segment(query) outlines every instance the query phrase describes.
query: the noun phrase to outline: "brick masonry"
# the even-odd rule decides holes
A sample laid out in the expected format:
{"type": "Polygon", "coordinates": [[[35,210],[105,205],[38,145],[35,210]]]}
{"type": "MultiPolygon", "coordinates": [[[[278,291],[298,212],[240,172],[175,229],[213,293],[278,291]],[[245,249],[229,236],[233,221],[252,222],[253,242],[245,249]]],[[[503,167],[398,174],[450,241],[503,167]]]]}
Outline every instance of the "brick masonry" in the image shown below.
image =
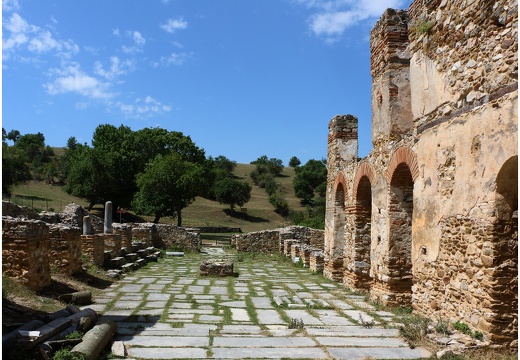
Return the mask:
{"type": "Polygon", "coordinates": [[[411,306],[417,313],[434,318],[441,316],[453,322],[461,320],[496,344],[517,346],[518,226],[517,210],[518,186],[518,11],[516,1],[461,0],[417,1],[406,11],[387,9],[371,32],[372,111],[372,152],[366,157],[358,161],[356,140],[343,129],[357,127],[357,118],[352,115],[335,116],[329,123],[327,196],[324,245],[324,274],[350,288],[369,291],[372,299],[388,305],[411,306]]]}

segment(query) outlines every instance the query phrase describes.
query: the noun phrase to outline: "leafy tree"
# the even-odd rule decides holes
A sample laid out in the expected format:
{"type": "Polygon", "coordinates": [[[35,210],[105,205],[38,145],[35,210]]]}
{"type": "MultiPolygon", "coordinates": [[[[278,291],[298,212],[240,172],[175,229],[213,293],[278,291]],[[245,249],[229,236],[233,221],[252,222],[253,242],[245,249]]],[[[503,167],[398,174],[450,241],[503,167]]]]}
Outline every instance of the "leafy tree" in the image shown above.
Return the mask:
{"type": "Polygon", "coordinates": [[[112,125],[104,124],[97,127],[93,136],[91,152],[84,160],[74,156],[69,157],[72,162],[78,162],[77,167],[73,164],[68,164],[70,171],[67,188],[72,194],[86,198],[92,204],[105,202],[109,200],[113,202],[114,211],[121,207],[130,207],[134,198],[134,194],[138,192],[139,188],[136,182],[136,175],[144,171],[148,163],[155,159],[158,154],[164,156],[175,153],[183,160],[203,165],[206,160],[204,150],[197,147],[189,136],[185,136],[181,133],[158,128],[147,128],[133,132],[129,127],[122,125],[118,128],[112,125]],[[88,168],[89,176],[82,178],[76,174],[85,174],[88,168]],[[84,195],[75,194],[76,191],[84,195]]]}
{"type": "Polygon", "coordinates": [[[298,166],[301,165],[301,161],[295,156],[293,156],[289,161],[288,165],[293,168],[298,166]]]}
{"type": "Polygon", "coordinates": [[[78,146],[79,145],[75,137],[73,135],[71,138],[70,136],[68,140],[67,141],[67,149],[70,150],[75,150],[78,146]]]}
{"type": "Polygon", "coordinates": [[[256,165],[256,168],[260,175],[265,173],[269,173],[274,176],[278,176],[282,173],[283,169],[283,164],[282,160],[275,158],[268,158],[265,154],[256,160],[250,163],[256,165]]]}
{"type": "Polygon", "coordinates": [[[2,143],[6,143],[7,136],[7,132],[6,132],[5,128],[2,127],[2,143]]]}
{"type": "Polygon", "coordinates": [[[215,182],[215,192],[217,201],[222,204],[228,204],[233,212],[235,205],[242,206],[250,200],[252,187],[246,182],[245,182],[230,178],[224,178],[215,182]]]}
{"type": "Polygon", "coordinates": [[[319,196],[325,196],[326,183],[327,179],[327,169],[323,161],[313,160],[311,159],[303,166],[295,168],[295,176],[293,180],[293,184],[296,196],[301,199],[302,203],[306,204],[310,204],[316,195],[319,196]]]}
{"type": "Polygon", "coordinates": [[[31,176],[29,168],[26,163],[26,156],[21,150],[13,146],[8,146],[5,142],[2,145],[2,194],[11,195],[12,186],[25,182],[31,179],[31,176]]]}
{"type": "Polygon", "coordinates": [[[6,136],[7,139],[13,141],[14,145],[18,141],[21,136],[20,131],[16,130],[11,130],[6,136]]]}
{"type": "Polygon", "coordinates": [[[146,167],[145,171],[137,175],[137,185],[139,190],[134,196],[132,203],[132,207],[138,214],[153,215],[155,216],[154,222],[157,223],[161,217],[168,216],[176,216],[178,226],[182,226],[182,210],[194,201],[200,191],[201,179],[203,174],[203,170],[202,166],[182,159],[180,155],[175,152],[165,156],[157,155],[153,161],[146,167]]]}

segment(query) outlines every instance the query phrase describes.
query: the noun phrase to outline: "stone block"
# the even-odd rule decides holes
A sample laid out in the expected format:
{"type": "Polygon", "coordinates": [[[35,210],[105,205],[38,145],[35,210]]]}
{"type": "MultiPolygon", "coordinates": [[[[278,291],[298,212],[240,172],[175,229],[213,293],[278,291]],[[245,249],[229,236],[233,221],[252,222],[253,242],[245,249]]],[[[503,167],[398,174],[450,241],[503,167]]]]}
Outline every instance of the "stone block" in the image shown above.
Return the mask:
{"type": "Polygon", "coordinates": [[[200,276],[218,276],[222,277],[229,276],[234,276],[234,270],[233,265],[234,267],[233,261],[226,259],[209,259],[202,262],[200,266],[200,276]]]}

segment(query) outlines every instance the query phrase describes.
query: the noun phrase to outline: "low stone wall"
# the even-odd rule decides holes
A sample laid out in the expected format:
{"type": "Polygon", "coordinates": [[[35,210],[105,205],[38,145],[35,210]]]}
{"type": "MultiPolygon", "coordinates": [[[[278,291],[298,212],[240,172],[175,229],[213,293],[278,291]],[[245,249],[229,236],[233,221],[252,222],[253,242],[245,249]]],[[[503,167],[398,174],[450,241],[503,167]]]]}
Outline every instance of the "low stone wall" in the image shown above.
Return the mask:
{"type": "Polygon", "coordinates": [[[232,244],[235,244],[237,252],[248,252],[269,253],[273,254],[279,252],[280,248],[280,232],[279,228],[274,230],[268,230],[264,231],[254,232],[243,234],[238,235],[236,234],[232,236],[232,244]]]}
{"type": "Polygon", "coordinates": [[[14,218],[18,218],[32,219],[36,220],[40,218],[37,213],[24,206],[19,206],[13,203],[6,201],[2,201],[2,216],[9,216],[14,218]]]}
{"type": "Polygon", "coordinates": [[[81,236],[80,229],[61,224],[54,224],[49,226],[49,252],[50,266],[56,268],[61,273],[69,275],[76,273],[82,270],[82,263],[81,259],[82,253],[82,246],[80,236],[81,236]]]}
{"type": "Polygon", "coordinates": [[[318,249],[323,249],[324,245],[324,231],[301,226],[288,226],[290,227],[240,234],[235,234],[231,236],[231,244],[235,246],[238,252],[253,252],[270,253],[281,252],[286,254],[290,254],[290,246],[288,252],[284,247],[285,240],[292,240],[303,245],[309,245],[318,249]]]}
{"type": "Polygon", "coordinates": [[[49,260],[49,229],[48,225],[41,221],[35,220],[25,220],[18,218],[14,218],[2,216],[2,274],[10,277],[34,290],[39,290],[50,284],[51,280],[49,260]]]}
{"type": "MultiPolygon", "coordinates": [[[[185,228],[172,225],[161,224],[157,224],[157,232],[165,248],[180,248],[186,251],[199,251],[202,246],[202,242],[201,237],[199,233],[187,231],[185,228]]],[[[152,244],[156,247],[160,247],[159,244],[152,244]]]]}

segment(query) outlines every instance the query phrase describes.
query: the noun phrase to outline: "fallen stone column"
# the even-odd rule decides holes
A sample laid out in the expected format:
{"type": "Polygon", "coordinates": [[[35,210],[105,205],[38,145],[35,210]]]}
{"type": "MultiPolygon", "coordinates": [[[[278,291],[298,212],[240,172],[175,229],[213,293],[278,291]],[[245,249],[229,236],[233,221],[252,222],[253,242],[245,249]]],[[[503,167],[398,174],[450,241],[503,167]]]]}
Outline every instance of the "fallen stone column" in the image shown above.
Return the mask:
{"type": "Polygon", "coordinates": [[[4,353],[11,348],[15,346],[17,342],[21,335],[19,331],[31,331],[39,328],[46,324],[42,321],[38,320],[32,320],[22,325],[15,330],[3,336],[2,337],[2,352],[4,353]]]}
{"type": "Polygon", "coordinates": [[[92,303],[91,295],[91,291],[79,291],[81,292],[76,292],[67,294],[59,295],[58,299],[67,303],[72,303],[78,305],[87,305],[92,303]]]}
{"type": "Polygon", "coordinates": [[[99,355],[103,350],[113,336],[116,330],[116,323],[112,321],[107,321],[97,325],[85,334],[81,343],[72,348],[71,353],[80,353],[85,355],[86,360],[93,360],[97,359],[99,355]]]}

